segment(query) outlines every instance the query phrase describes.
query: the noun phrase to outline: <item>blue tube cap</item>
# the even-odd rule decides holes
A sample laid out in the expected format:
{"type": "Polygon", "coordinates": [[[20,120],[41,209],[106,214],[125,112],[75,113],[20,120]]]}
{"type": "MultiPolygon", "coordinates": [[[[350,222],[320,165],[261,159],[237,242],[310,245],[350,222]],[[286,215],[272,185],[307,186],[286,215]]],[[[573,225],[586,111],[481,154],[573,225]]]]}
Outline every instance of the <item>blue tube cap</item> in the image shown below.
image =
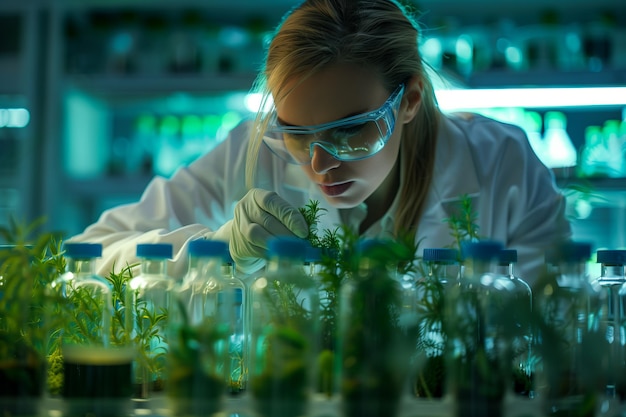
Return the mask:
{"type": "Polygon", "coordinates": [[[270,257],[277,256],[295,259],[303,261],[306,257],[306,248],[308,244],[305,240],[300,238],[280,236],[272,238],[268,242],[267,256],[270,257]]]}
{"type": "Polygon", "coordinates": [[[206,257],[219,257],[226,261],[227,253],[230,257],[229,252],[228,245],[225,241],[214,240],[198,239],[190,242],[188,248],[189,254],[193,256],[206,257]]]}
{"type": "Polygon", "coordinates": [[[423,261],[429,262],[450,263],[454,263],[458,261],[458,252],[456,249],[446,248],[425,248],[423,252],[423,261]]]}
{"type": "Polygon", "coordinates": [[[602,264],[611,265],[626,265],[626,250],[597,250],[597,262],[602,264]]]}
{"type": "Polygon", "coordinates": [[[590,259],[592,247],[591,243],[578,241],[565,241],[555,245],[547,251],[545,257],[547,261],[552,263],[565,262],[584,262],[590,259]]]}
{"type": "Polygon", "coordinates": [[[461,242],[461,248],[463,259],[473,259],[481,261],[488,261],[497,260],[502,249],[503,249],[503,245],[501,242],[493,240],[482,240],[478,241],[465,241],[461,242]]]}
{"type": "Polygon", "coordinates": [[[144,258],[159,258],[168,259],[172,258],[173,254],[173,245],[166,243],[147,243],[143,244],[138,244],[136,249],[136,253],[137,257],[144,258]]]}
{"type": "Polygon", "coordinates": [[[72,258],[97,258],[102,256],[102,244],[98,243],[73,243],[69,242],[64,244],[65,256],[72,258]]]}

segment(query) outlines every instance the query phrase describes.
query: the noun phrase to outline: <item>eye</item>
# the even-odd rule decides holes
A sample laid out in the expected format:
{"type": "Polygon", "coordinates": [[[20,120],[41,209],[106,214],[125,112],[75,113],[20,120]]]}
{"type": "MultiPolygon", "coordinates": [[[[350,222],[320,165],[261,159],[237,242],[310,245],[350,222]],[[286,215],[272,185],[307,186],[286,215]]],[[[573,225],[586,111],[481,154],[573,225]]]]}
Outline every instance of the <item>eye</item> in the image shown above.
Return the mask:
{"type": "Polygon", "coordinates": [[[340,127],[336,128],[332,130],[332,135],[333,139],[343,139],[346,137],[353,136],[361,133],[365,127],[366,124],[355,124],[357,125],[352,125],[340,127]]]}
{"type": "Polygon", "coordinates": [[[297,142],[308,142],[312,139],[311,135],[307,134],[295,133],[284,132],[282,135],[284,141],[297,142]]]}

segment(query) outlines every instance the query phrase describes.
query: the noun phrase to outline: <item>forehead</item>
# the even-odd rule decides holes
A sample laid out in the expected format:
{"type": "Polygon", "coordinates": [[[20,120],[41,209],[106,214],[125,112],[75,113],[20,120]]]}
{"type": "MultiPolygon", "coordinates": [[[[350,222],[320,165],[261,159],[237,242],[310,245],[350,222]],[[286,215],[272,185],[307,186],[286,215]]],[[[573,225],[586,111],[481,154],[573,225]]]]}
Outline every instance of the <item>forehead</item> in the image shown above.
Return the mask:
{"type": "Polygon", "coordinates": [[[289,92],[281,101],[276,103],[277,116],[284,123],[296,126],[306,126],[326,123],[375,109],[381,106],[391,93],[386,90],[382,81],[374,70],[361,67],[353,64],[342,63],[330,65],[301,82],[290,82],[286,87],[289,92]]]}

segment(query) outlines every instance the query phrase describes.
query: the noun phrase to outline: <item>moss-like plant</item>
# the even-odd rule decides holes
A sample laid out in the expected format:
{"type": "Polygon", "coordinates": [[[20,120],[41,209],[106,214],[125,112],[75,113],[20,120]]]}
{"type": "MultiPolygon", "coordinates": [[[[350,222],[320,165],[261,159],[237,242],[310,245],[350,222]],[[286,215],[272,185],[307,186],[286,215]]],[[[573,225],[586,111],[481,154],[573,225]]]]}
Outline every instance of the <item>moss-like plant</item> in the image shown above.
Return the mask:
{"type": "MultiPolygon", "coordinates": [[[[412,389],[415,396],[422,398],[441,398],[444,394],[447,374],[444,356],[445,333],[442,328],[445,314],[445,299],[448,286],[442,284],[441,265],[435,265],[432,273],[428,270],[429,266],[419,259],[416,263],[416,272],[415,276],[420,278],[414,283],[421,296],[417,311],[420,317],[419,334],[417,338],[414,373],[411,379],[412,389]],[[438,333],[433,338],[433,332],[438,333]]],[[[467,195],[462,195],[452,213],[442,221],[448,225],[451,236],[454,240],[453,248],[460,254],[462,242],[480,240],[479,229],[477,222],[477,215],[472,206],[472,199],[467,195]]],[[[458,258],[460,265],[463,259],[458,258]]]]}
{"type": "MultiPolygon", "coordinates": [[[[365,264],[360,262],[352,272],[350,281],[345,284],[348,291],[342,292],[341,321],[340,327],[341,379],[340,391],[342,396],[345,415],[349,417],[362,417],[386,415],[396,415],[405,389],[405,384],[410,358],[410,341],[414,339],[415,333],[400,322],[401,304],[401,289],[393,275],[400,260],[394,255],[403,252],[397,242],[388,242],[376,248],[367,250],[365,264]]],[[[357,259],[361,258],[362,254],[358,254],[357,259]]]]}
{"type": "Polygon", "coordinates": [[[467,194],[460,196],[460,197],[456,211],[443,220],[449,226],[450,234],[455,240],[455,246],[460,252],[461,248],[462,242],[467,241],[473,241],[480,240],[479,227],[477,223],[477,214],[473,208],[472,203],[472,198],[467,194]]]}
{"type": "Polygon", "coordinates": [[[166,341],[167,337],[165,326],[167,322],[169,314],[168,310],[163,308],[157,311],[150,308],[146,300],[137,296],[133,309],[134,325],[132,343],[137,349],[135,360],[138,371],[142,373],[139,378],[134,378],[139,382],[136,387],[135,396],[145,398],[149,396],[148,392],[155,392],[162,391],[164,387],[166,360],[168,350],[166,341]]]}
{"type": "Polygon", "coordinates": [[[35,238],[43,221],[38,221],[25,226],[12,219],[7,227],[0,227],[0,237],[9,244],[0,249],[0,386],[4,388],[0,394],[0,415],[33,415],[37,403],[32,398],[40,397],[45,387],[46,334],[43,310],[46,303],[46,286],[64,269],[64,264],[58,256],[59,251],[58,236],[52,233],[41,234],[35,238]]]}
{"type": "Polygon", "coordinates": [[[317,291],[312,279],[296,269],[286,268],[276,280],[270,278],[255,282],[252,291],[252,299],[254,304],[252,330],[254,336],[252,350],[254,360],[250,386],[256,410],[260,415],[268,417],[282,415],[303,415],[309,398],[313,370],[310,365],[317,344],[315,339],[318,331],[318,324],[316,314],[318,300],[317,291]]]}
{"type": "Polygon", "coordinates": [[[423,263],[420,262],[417,275],[419,278],[415,284],[417,289],[421,294],[420,302],[417,306],[417,310],[420,320],[416,345],[416,350],[410,380],[412,393],[417,397],[422,398],[443,398],[446,374],[445,370],[444,351],[445,335],[442,328],[442,319],[445,313],[445,293],[446,287],[440,278],[441,276],[440,268],[435,268],[431,277],[423,263]]]}
{"type": "Polygon", "coordinates": [[[311,200],[308,204],[300,208],[309,228],[308,240],[312,247],[321,249],[321,256],[318,273],[320,296],[320,320],[321,326],[320,333],[321,337],[320,354],[318,361],[318,380],[317,387],[318,391],[330,396],[334,393],[335,388],[334,365],[336,348],[335,343],[337,334],[339,290],[349,267],[345,263],[345,248],[357,237],[346,227],[331,230],[327,229],[320,231],[318,224],[325,211],[316,200],[311,200]]]}
{"type": "MultiPolygon", "coordinates": [[[[102,343],[99,313],[106,306],[94,305],[98,302],[83,288],[75,288],[63,296],[47,290],[52,282],[66,272],[67,262],[62,249],[62,233],[40,232],[45,220],[41,219],[26,225],[10,218],[9,226],[0,227],[0,238],[8,244],[0,253],[0,357],[0,363],[9,363],[9,357],[31,365],[32,370],[37,365],[41,371],[48,369],[43,385],[31,385],[41,392],[47,384],[48,391],[53,395],[61,394],[63,387],[63,370],[62,339],[70,339],[75,343],[98,345],[102,343]]],[[[107,336],[111,347],[138,346],[136,358],[160,376],[164,371],[164,353],[151,357],[145,348],[152,338],[164,336],[159,326],[167,319],[167,311],[160,314],[150,314],[141,299],[133,309],[134,317],[141,317],[139,331],[132,336],[127,330],[127,310],[124,294],[127,282],[132,278],[133,265],[129,265],[117,272],[111,272],[107,278],[112,288],[112,305],[106,307],[112,309],[111,332],[107,336]]],[[[18,387],[14,383],[2,386],[18,387]]],[[[5,377],[0,370],[0,380],[5,377]]],[[[40,374],[29,371],[34,376],[40,374]]]]}
{"type": "Polygon", "coordinates": [[[319,380],[318,389],[329,396],[339,389],[344,399],[345,411],[349,416],[392,415],[402,393],[407,368],[409,339],[415,337],[415,329],[409,329],[399,324],[399,288],[393,278],[398,274],[406,274],[416,269],[416,255],[417,247],[413,234],[407,233],[390,241],[370,254],[379,266],[368,269],[366,273],[361,269],[357,249],[361,237],[347,226],[343,225],[331,231],[319,231],[317,225],[323,211],[314,200],[300,210],[309,224],[309,240],[312,246],[322,249],[319,273],[321,295],[322,350],[318,360],[319,370],[319,380]],[[349,305],[342,307],[352,310],[351,323],[339,334],[339,305],[341,289],[347,284],[355,287],[349,305]],[[339,370],[342,375],[341,385],[337,386],[334,375],[339,370]],[[336,344],[339,339],[343,345],[341,355],[337,355],[339,348],[336,344]],[[341,364],[336,360],[341,356],[341,364]],[[401,360],[404,354],[406,361],[401,360]]]}

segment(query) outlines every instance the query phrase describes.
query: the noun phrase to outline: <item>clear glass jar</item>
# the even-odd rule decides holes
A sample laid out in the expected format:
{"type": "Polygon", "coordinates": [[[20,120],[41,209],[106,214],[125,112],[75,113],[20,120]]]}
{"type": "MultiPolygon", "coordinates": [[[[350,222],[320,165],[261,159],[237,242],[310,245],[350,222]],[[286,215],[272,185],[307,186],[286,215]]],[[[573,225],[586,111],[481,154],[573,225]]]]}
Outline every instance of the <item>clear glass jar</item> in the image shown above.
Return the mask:
{"type": "Polygon", "coordinates": [[[402,279],[403,293],[403,309],[411,310],[411,314],[419,321],[416,348],[410,380],[410,391],[415,397],[424,398],[442,398],[444,394],[445,378],[444,350],[445,344],[445,334],[442,327],[442,323],[445,312],[445,295],[458,279],[459,267],[459,255],[457,249],[445,248],[425,248],[423,252],[421,268],[416,276],[412,280],[402,279]]]}
{"type": "Polygon", "coordinates": [[[49,312],[51,319],[51,336],[49,349],[51,358],[56,355],[55,350],[60,348],[62,360],[63,382],[61,393],[65,403],[65,412],[67,416],[82,415],[104,416],[113,415],[127,415],[131,412],[130,399],[132,392],[132,362],[134,351],[131,347],[115,342],[114,334],[120,329],[115,329],[112,323],[113,309],[112,286],[106,279],[96,274],[96,259],[101,256],[102,248],[101,244],[83,243],[66,243],[64,246],[67,263],[65,273],[51,283],[49,290],[50,302],[54,304],[49,312]]]}
{"type": "Polygon", "coordinates": [[[415,341],[407,336],[407,327],[399,320],[402,307],[402,290],[399,282],[395,277],[397,261],[389,249],[390,242],[372,239],[359,241],[354,253],[356,269],[352,275],[346,278],[340,292],[340,302],[339,329],[337,341],[339,360],[339,381],[342,415],[346,417],[394,416],[398,414],[401,402],[406,391],[406,382],[408,375],[408,366],[415,341]]]}
{"type": "Polygon", "coordinates": [[[626,319],[624,309],[626,305],[626,250],[597,250],[597,261],[600,265],[600,275],[592,281],[592,286],[600,292],[600,304],[598,320],[600,334],[605,335],[607,345],[607,361],[606,368],[608,372],[605,377],[606,386],[605,395],[610,399],[619,398],[620,402],[626,399],[626,359],[625,355],[626,335],[626,319]]]}
{"type": "Polygon", "coordinates": [[[136,254],[140,261],[140,271],[138,275],[129,280],[126,291],[127,321],[127,331],[131,336],[137,351],[136,353],[134,374],[135,380],[135,396],[139,398],[149,398],[153,393],[164,390],[165,364],[165,359],[168,349],[167,325],[173,291],[175,283],[174,279],[168,275],[167,268],[168,260],[172,258],[173,248],[171,244],[164,243],[154,244],[137,244],[136,254]]]}
{"type": "MultiPolygon", "coordinates": [[[[336,282],[337,274],[330,270],[331,266],[338,255],[333,256],[328,253],[328,249],[307,245],[304,266],[305,273],[310,276],[317,286],[319,293],[319,300],[320,338],[319,347],[320,351],[317,374],[318,379],[315,387],[317,392],[324,395],[319,399],[327,400],[332,399],[336,393],[334,367],[338,309],[338,286],[336,282]]],[[[318,409],[320,404],[315,404],[318,409]]]]}
{"type": "Polygon", "coordinates": [[[595,415],[600,388],[598,383],[601,369],[600,363],[605,356],[603,336],[598,332],[597,313],[599,294],[594,290],[587,273],[587,262],[591,255],[591,247],[590,243],[569,241],[555,245],[546,255],[546,262],[549,266],[536,284],[534,295],[533,315],[538,334],[536,347],[541,359],[536,368],[536,391],[542,405],[542,410],[546,416],[576,415],[582,417],[591,417],[595,415]]]}
{"type": "Polygon", "coordinates": [[[225,393],[231,391],[241,392],[245,387],[244,354],[244,336],[242,307],[244,290],[243,282],[229,275],[223,268],[229,246],[225,242],[200,239],[192,241],[188,244],[189,268],[180,285],[176,288],[169,322],[167,391],[173,415],[192,416],[211,416],[222,410],[225,393]]]}
{"type": "Polygon", "coordinates": [[[502,249],[499,254],[495,272],[508,277],[513,285],[513,296],[510,307],[516,326],[512,328],[513,344],[512,392],[517,395],[531,398],[535,396],[533,385],[533,373],[534,363],[537,359],[532,348],[533,343],[532,318],[532,291],[528,283],[515,274],[515,266],[518,261],[517,250],[513,249],[502,249]]]}
{"type": "Polygon", "coordinates": [[[255,279],[250,288],[250,307],[251,357],[249,371],[250,389],[255,411],[257,416],[268,417],[280,416],[303,417],[307,415],[317,376],[317,357],[319,353],[319,292],[317,284],[304,270],[303,265],[305,257],[306,243],[301,239],[282,237],[277,237],[268,242],[266,271],[255,279]]]}
{"type": "Polygon", "coordinates": [[[224,292],[228,295],[221,299],[228,304],[226,312],[230,322],[229,351],[229,360],[228,385],[227,392],[231,395],[238,395],[247,389],[248,381],[249,351],[248,347],[249,341],[249,333],[248,329],[249,325],[246,314],[248,307],[248,292],[245,283],[241,279],[236,276],[234,263],[226,245],[221,269],[222,275],[225,280],[224,292]]]}
{"type": "Polygon", "coordinates": [[[464,271],[458,282],[451,287],[445,301],[446,313],[443,325],[446,333],[446,395],[452,399],[455,416],[500,416],[504,413],[503,402],[510,389],[513,335],[511,330],[515,327],[514,314],[509,310],[515,289],[509,277],[495,273],[495,268],[502,245],[500,242],[483,240],[475,242],[462,242],[462,255],[464,259],[464,271]]]}

